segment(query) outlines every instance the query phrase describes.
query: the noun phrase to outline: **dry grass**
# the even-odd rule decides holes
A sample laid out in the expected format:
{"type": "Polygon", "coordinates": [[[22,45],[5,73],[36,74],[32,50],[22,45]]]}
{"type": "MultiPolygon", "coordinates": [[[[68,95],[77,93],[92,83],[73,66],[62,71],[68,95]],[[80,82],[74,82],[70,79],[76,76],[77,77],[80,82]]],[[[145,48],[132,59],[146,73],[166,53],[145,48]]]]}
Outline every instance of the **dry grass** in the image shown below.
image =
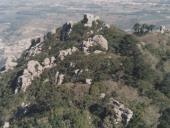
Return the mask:
{"type": "Polygon", "coordinates": [[[142,119],[145,121],[148,126],[153,126],[153,127],[157,126],[157,123],[160,116],[159,112],[160,110],[158,106],[151,104],[152,100],[144,96],[140,96],[138,93],[137,89],[134,88],[129,86],[125,85],[112,81],[105,81],[104,80],[103,85],[107,87],[108,89],[106,94],[109,95],[109,93],[115,92],[116,94],[116,99],[121,102],[127,106],[132,109],[134,109],[129,106],[134,106],[138,104],[139,103],[143,103],[147,106],[144,109],[143,115],[142,119]]]}
{"type": "MultiPolygon", "coordinates": [[[[133,87],[122,84],[114,81],[108,80],[109,81],[104,81],[99,83],[100,86],[102,86],[102,92],[99,91],[99,93],[97,97],[100,98],[100,93],[105,93],[107,98],[112,97],[113,97],[122,103],[126,106],[133,110],[134,109],[135,109],[135,106],[141,103],[145,104],[144,110],[142,118],[146,123],[148,126],[152,126],[154,128],[156,125],[160,116],[159,112],[160,110],[158,106],[151,104],[152,100],[144,96],[140,96],[138,93],[137,89],[133,88],[133,87]],[[133,105],[134,107],[132,107],[133,105]]],[[[88,93],[90,88],[96,85],[89,85],[77,83],[75,84],[69,83],[64,85],[65,86],[69,88],[74,96],[78,98],[83,98],[84,95],[88,93]]]]}
{"type": "Polygon", "coordinates": [[[154,47],[153,48],[157,49],[155,48],[161,48],[159,47],[163,45],[166,46],[170,40],[170,33],[163,34],[159,33],[155,33],[157,32],[153,33],[150,33],[146,35],[139,37],[139,39],[141,42],[145,42],[146,44],[150,44],[154,47]]]}
{"type": "Polygon", "coordinates": [[[153,126],[151,127],[156,128],[158,124],[158,121],[157,121],[160,116],[159,112],[159,108],[157,106],[153,105],[148,105],[148,107],[145,107],[145,111],[143,116],[143,120],[145,121],[148,126],[153,126]]]}
{"type": "Polygon", "coordinates": [[[144,58],[145,63],[149,64],[149,66],[150,64],[152,69],[156,69],[156,65],[160,62],[160,59],[152,54],[147,50],[145,50],[141,53],[143,54],[145,59],[144,58]]]}
{"type": "Polygon", "coordinates": [[[70,94],[72,94],[76,97],[82,98],[81,97],[83,98],[84,95],[88,93],[89,93],[90,85],[86,84],[76,83],[75,84],[71,83],[67,83],[67,84],[61,86],[65,86],[63,87],[68,88],[66,89],[72,93],[70,94]]]}

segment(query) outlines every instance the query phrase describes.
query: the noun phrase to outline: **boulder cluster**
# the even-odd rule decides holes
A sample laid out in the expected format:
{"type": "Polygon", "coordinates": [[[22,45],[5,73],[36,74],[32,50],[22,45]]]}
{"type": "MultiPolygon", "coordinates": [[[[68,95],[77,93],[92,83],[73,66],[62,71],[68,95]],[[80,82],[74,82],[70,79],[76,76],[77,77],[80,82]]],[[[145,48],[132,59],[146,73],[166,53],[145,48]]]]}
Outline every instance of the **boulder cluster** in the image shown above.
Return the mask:
{"type": "MultiPolygon", "coordinates": [[[[45,69],[50,69],[54,67],[55,65],[56,67],[56,58],[52,56],[53,57],[47,58],[46,57],[42,63],[41,63],[37,61],[33,60],[29,61],[27,64],[27,66],[25,70],[24,68],[22,75],[17,78],[17,88],[15,89],[15,93],[19,93],[18,92],[20,88],[24,93],[26,91],[28,87],[32,84],[32,82],[35,78],[39,78],[41,74],[42,74],[45,69]]],[[[61,61],[64,60],[65,57],[69,55],[71,55],[77,51],[79,50],[75,47],[71,47],[73,48],[69,48],[64,50],[59,51],[59,53],[58,57],[59,57],[61,61]]],[[[63,83],[64,79],[64,74],[62,74],[58,72],[57,72],[55,77],[56,81],[54,82],[58,85],[61,85],[63,83]]]]}
{"type": "Polygon", "coordinates": [[[133,115],[133,111],[128,108],[127,108],[122,104],[118,101],[112,98],[110,98],[110,101],[109,106],[112,108],[114,117],[114,123],[117,124],[122,122],[126,125],[128,125],[129,121],[132,119],[133,115]]]}
{"type": "Polygon", "coordinates": [[[26,52],[26,55],[29,56],[34,56],[41,53],[42,52],[42,48],[43,44],[42,42],[45,40],[42,38],[37,38],[36,40],[32,40],[32,43],[30,47],[26,52]]]}
{"type": "MultiPolygon", "coordinates": [[[[41,63],[35,60],[30,60],[27,64],[27,66],[23,71],[22,75],[17,78],[17,88],[15,89],[15,93],[19,93],[18,92],[20,88],[24,93],[26,91],[28,87],[32,84],[32,82],[35,78],[39,78],[41,74],[42,74],[45,69],[50,69],[54,67],[55,65],[56,67],[56,58],[53,56],[49,58],[45,58],[43,62],[41,63]]],[[[77,51],[79,50],[75,47],[73,47],[71,48],[59,51],[59,55],[57,56],[61,59],[59,60],[64,60],[65,57],[69,55],[71,55],[77,51]]],[[[58,72],[57,72],[55,77],[56,79],[56,81],[55,81],[57,85],[61,85],[63,83],[64,79],[64,74],[62,74],[58,72]]]]}
{"type": "MultiPolygon", "coordinates": [[[[32,82],[33,79],[34,81],[34,78],[38,77],[42,74],[43,68],[41,65],[38,61],[36,61],[32,60],[28,62],[26,70],[25,68],[22,75],[18,77],[18,83],[16,84],[20,85],[17,87],[21,86],[21,90],[24,92],[25,92],[29,85],[30,86],[32,82]]],[[[19,88],[16,88],[15,93],[17,93],[19,88]]]]}
{"type": "MultiPolygon", "coordinates": [[[[31,60],[27,63],[27,67],[23,70],[22,76],[21,74],[17,79],[17,89],[16,87],[15,92],[16,94],[19,90],[20,89],[24,92],[26,91],[28,87],[32,84],[32,81],[36,78],[40,77],[40,76],[43,72],[46,69],[50,69],[56,66],[56,59],[55,57],[51,57],[49,58],[45,58],[43,62],[41,63],[35,60],[31,60]]],[[[81,49],[83,50],[85,54],[90,54],[90,50],[89,52],[90,47],[96,46],[100,46],[104,51],[107,51],[108,49],[108,41],[101,35],[96,35],[92,38],[90,38],[86,41],[83,41],[81,45],[81,49]]],[[[32,43],[30,48],[26,51],[26,55],[29,57],[30,56],[34,56],[42,52],[43,40],[45,39],[37,38],[36,40],[32,40],[31,44],[32,43]]],[[[61,29],[60,38],[61,41],[64,41],[68,39],[69,35],[72,30],[73,25],[72,22],[66,22],[61,29]]],[[[69,55],[71,55],[76,52],[80,50],[79,49],[73,46],[74,47],[63,50],[60,50],[58,56],[58,58],[62,61],[69,55]]],[[[90,27],[92,26],[93,22],[96,22],[100,18],[89,14],[85,14],[84,17],[83,21],[82,21],[85,26],[90,27]]],[[[56,79],[55,82],[57,85],[61,85],[63,83],[65,75],[61,73],[57,72],[55,78],[56,79]]],[[[92,83],[92,79],[89,78],[85,80],[87,84],[91,85],[92,83]]],[[[97,54],[104,52],[100,50],[95,50],[94,53],[97,54]]],[[[10,65],[12,65],[16,66],[16,64],[14,63],[10,65]]],[[[77,71],[76,71],[74,72],[79,72],[77,71]]]]}
{"type": "Polygon", "coordinates": [[[17,82],[17,88],[15,89],[15,93],[17,93],[21,87],[21,89],[24,93],[30,85],[31,85],[33,80],[36,78],[40,77],[40,76],[43,72],[45,69],[54,67],[55,65],[55,59],[56,61],[55,57],[50,57],[52,58],[45,58],[42,64],[41,65],[38,61],[32,60],[27,63],[27,66],[25,70],[24,68],[22,75],[18,77],[17,82]]]}
{"type": "Polygon", "coordinates": [[[63,50],[59,51],[59,56],[60,60],[64,60],[65,57],[69,55],[71,55],[79,50],[77,49],[79,48],[73,47],[71,48],[70,48],[63,50]]]}
{"type": "MultiPolygon", "coordinates": [[[[90,47],[98,45],[102,48],[107,51],[108,49],[108,41],[101,35],[95,35],[93,38],[89,38],[87,41],[83,41],[82,44],[82,48],[85,54],[89,54],[89,49],[90,47]]],[[[99,53],[103,52],[98,50],[93,53],[99,53]]]]}

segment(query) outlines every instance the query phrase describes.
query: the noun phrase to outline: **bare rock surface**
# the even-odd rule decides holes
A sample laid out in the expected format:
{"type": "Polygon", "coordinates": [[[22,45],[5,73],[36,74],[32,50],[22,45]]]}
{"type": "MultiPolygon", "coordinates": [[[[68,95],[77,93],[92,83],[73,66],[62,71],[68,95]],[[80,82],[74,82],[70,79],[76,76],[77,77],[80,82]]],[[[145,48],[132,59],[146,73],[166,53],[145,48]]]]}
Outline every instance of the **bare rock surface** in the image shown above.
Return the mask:
{"type": "MultiPolygon", "coordinates": [[[[107,51],[108,49],[108,41],[101,35],[96,35],[92,38],[88,38],[88,40],[87,41],[83,41],[82,44],[82,48],[85,54],[88,54],[86,55],[91,54],[89,52],[89,48],[94,46],[98,45],[102,48],[107,51]]],[[[97,50],[93,53],[97,54],[103,52],[101,50],[97,50]]]]}
{"type": "Polygon", "coordinates": [[[78,51],[78,48],[74,47],[71,48],[70,48],[63,50],[59,51],[59,56],[60,60],[64,60],[65,57],[69,55],[71,55],[77,51],[78,51]]]}
{"type": "Polygon", "coordinates": [[[28,50],[27,53],[28,56],[34,56],[41,53],[42,52],[42,48],[43,44],[41,43],[36,44],[35,46],[31,47],[32,48],[28,50]]]}
{"type": "Polygon", "coordinates": [[[58,85],[62,85],[63,84],[65,75],[61,73],[57,72],[55,76],[55,83],[58,85]]]}
{"type": "Polygon", "coordinates": [[[92,83],[92,79],[86,79],[86,84],[91,85],[92,83]]]}
{"type": "Polygon", "coordinates": [[[160,33],[164,34],[166,30],[166,26],[162,25],[160,27],[160,33]]]}
{"type": "MultiPolygon", "coordinates": [[[[43,68],[41,64],[37,61],[32,60],[28,62],[26,70],[25,68],[21,77],[20,75],[18,79],[18,83],[21,87],[21,89],[24,93],[25,92],[27,88],[31,85],[32,81],[33,80],[41,75],[43,71],[43,68]]],[[[16,90],[15,92],[17,92],[16,90]]]]}
{"type": "Polygon", "coordinates": [[[64,76],[66,76],[64,74],[60,74],[59,76],[58,85],[62,85],[64,80],[64,76]]]}
{"type": "Polygon", "coordinates": [[[43,64],[43,67],[44,69],[48,69],[54,67],[56,65],[55,62],[56,61],[55,57],[52,56],[51,58],[45,58],[42,64],[43,64]]]}
{"type": "Polygon", "coordinates": [[[108,41],[101,35],[97,35],[93,37],[93,41],[100,45],[100,46],[106,50],[108,50],[108,41]]]}
{"type": "Polygon", "coordinates": [[[38,61],[32,60],[28,62],[27,67],[28,68],[24,69],[22,75],[18,77],[18,84],[17,82],[18,87],[15,89],[15,93],[17,93],[19,89],[20,86],[22,88],[20,89],[24,92],[26,91],[28,87],[32,84],[32,81],[36,78],[40,77],[40,76],[43,72],[45,69],[49,69],[55,66],[56,65],[55,63],[55,59],[56,61],[55,57],[50,57],[52,58],[45,58],[42,64],[41,65],[38,61]]]}
{"type": "Polygon", "coordinates": [[[3,126],[3,128],[9,128],[10,126],[9,122],[5,122],[3,126]]]}
{"type": "Polygon", "coordinates": [[[91,54],[89,52],[89,48],[95,45],[92,39],[90,37],[87,41],[83,41],[82,43],[82,47],[84,52],[86,55],[91,54]]]}
{"type": "Polygon", "coordinates": [[[85,13],[83,21],[84,25],[84,26],[88,27],[92,27],[93,23],[94,22],[95,22],[101,18],[99,16],[95,16],[92,14],[86,14],[85,13]]]}
{"type": "Polygon", "coordinates": [[[115,117],[114,122],[116,124],[121,123],[121,122],[125,123],[126,126],[132,118],[133,116],[133,111],[123,105],[123,104],[116,100],[112,98],[110,98],[110,103],[108,104],[112,107],[114,116],[115,117]]]}

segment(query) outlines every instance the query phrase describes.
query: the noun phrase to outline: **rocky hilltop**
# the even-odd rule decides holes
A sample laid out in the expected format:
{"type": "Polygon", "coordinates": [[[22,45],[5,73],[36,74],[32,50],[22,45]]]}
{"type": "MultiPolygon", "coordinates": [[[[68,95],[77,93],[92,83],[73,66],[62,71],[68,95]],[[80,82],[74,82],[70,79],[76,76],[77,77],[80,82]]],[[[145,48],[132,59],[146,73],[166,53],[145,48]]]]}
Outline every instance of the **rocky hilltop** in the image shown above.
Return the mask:
{"type": "Polygon", "coordinates": [[[138,37],[132,34],[129,34],[111,25],[106,24],[97,16],[89,14],[85,14],[82,20],[76,23],[68,22],[61,27],[56,29],[56,33],[49,32],[42,38],[33,39],[29,48],[23,52],[22,56],[14,63],[7,63],[2,72],[0,78],[0,126],[4,128],[30,128],[34,127],[45,128],[131,128],[168,128],[170,125],[168,122],[170,118],[167,113],[170,113],[170,102],[169,83],[170,77],[169,62],[170,54],[169,33],[151,33],[138,37]]]}

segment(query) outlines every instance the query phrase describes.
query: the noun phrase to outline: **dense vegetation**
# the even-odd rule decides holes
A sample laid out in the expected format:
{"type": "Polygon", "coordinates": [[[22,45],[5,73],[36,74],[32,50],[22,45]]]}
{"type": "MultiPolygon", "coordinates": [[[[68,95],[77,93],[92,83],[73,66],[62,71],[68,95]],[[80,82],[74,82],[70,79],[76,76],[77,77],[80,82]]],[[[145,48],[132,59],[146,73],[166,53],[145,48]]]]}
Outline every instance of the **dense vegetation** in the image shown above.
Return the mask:
{"type": "MultiPolygon", "coordinates": [[[[98,24],[93,24],[92,28],[86,27],[80,22],[74,25],[69,38],[65,41],[61,41],[59,40],[61,28],[57,29],[55,34],[49,33],[44,36],[43,48],[42,53],[35,56],[27,57],[24,52],[22,56],[18,61],[18,65],[14,70],[1,74],[0,81],[0,126],[3,126],[4,122],[9,120],[11,128],[30,128],[34,127],[39,128],[98,128],[102,127],[107,128],[123,128],[123,124],[114,125],[113,121],[112,109],[106,105],[110,97],[113,97],[121,102],[133,110],[134,114],[133,118],[127,126],[129,128],[169,128],[170,124],[170,114],[169,110],[170,104],[170,71],[167,67],[169,61],[170,45],[170,40],[165,38],[167,43],[162,46],[160,41],[158,41],[160,46],[156,47],[157,43],[149,39],[145,40],[145,37],[138,37],[126,33],[113,26],[107,28],[102,21],[98,21],[98,24]],[[13,83],[17,75],[25,68],[28,61],[31,60],[37,60],[41,63],[46,57],[57,56],[60,50],[75,46],[79,48],[82,41],[97,34],[101,34],[108,40],[109,46],[109,50],[104,54],[91,54],[86,57],[81,50],[74,54],[68,57],[63,61],[57,60],[57,66],[51,69],[44,71],[40,78],[35,79],[29,88],[26,93],[20,92],[18,94],[14,94],[13,87],[13,83]],[[66,77],[63,85],[57,86],[55,82],[55,75],[57,71],[64,73],[66,77]],[[26,113],[21,106],[23,102],[32,104],[27,109],[26,113]],[[85,82],[86,77],[93,79],[93,84],[89,86],[85,82]],[[82,69],[84,72],[77,75],[73,74],[75,69],[82,69]],[[106,97],[103,99],[99,98],[101,93],[105,93],[106,97]],[[75,67],[69,68],[70,62],[74,63],[75,67]],[[147,42],[145,45],[140,44],[142,40],[147,42]],[[92,30],[92,34],[86,34],[92,30]],[[102,26],[103,29],[99,30],[102,26]]],[[[34,46],[40,40],[39,39],[32,40],[32,46],[34,46]]],[[[93,51],[97,48],[95,47],[90,49],[93,51]]]]}

